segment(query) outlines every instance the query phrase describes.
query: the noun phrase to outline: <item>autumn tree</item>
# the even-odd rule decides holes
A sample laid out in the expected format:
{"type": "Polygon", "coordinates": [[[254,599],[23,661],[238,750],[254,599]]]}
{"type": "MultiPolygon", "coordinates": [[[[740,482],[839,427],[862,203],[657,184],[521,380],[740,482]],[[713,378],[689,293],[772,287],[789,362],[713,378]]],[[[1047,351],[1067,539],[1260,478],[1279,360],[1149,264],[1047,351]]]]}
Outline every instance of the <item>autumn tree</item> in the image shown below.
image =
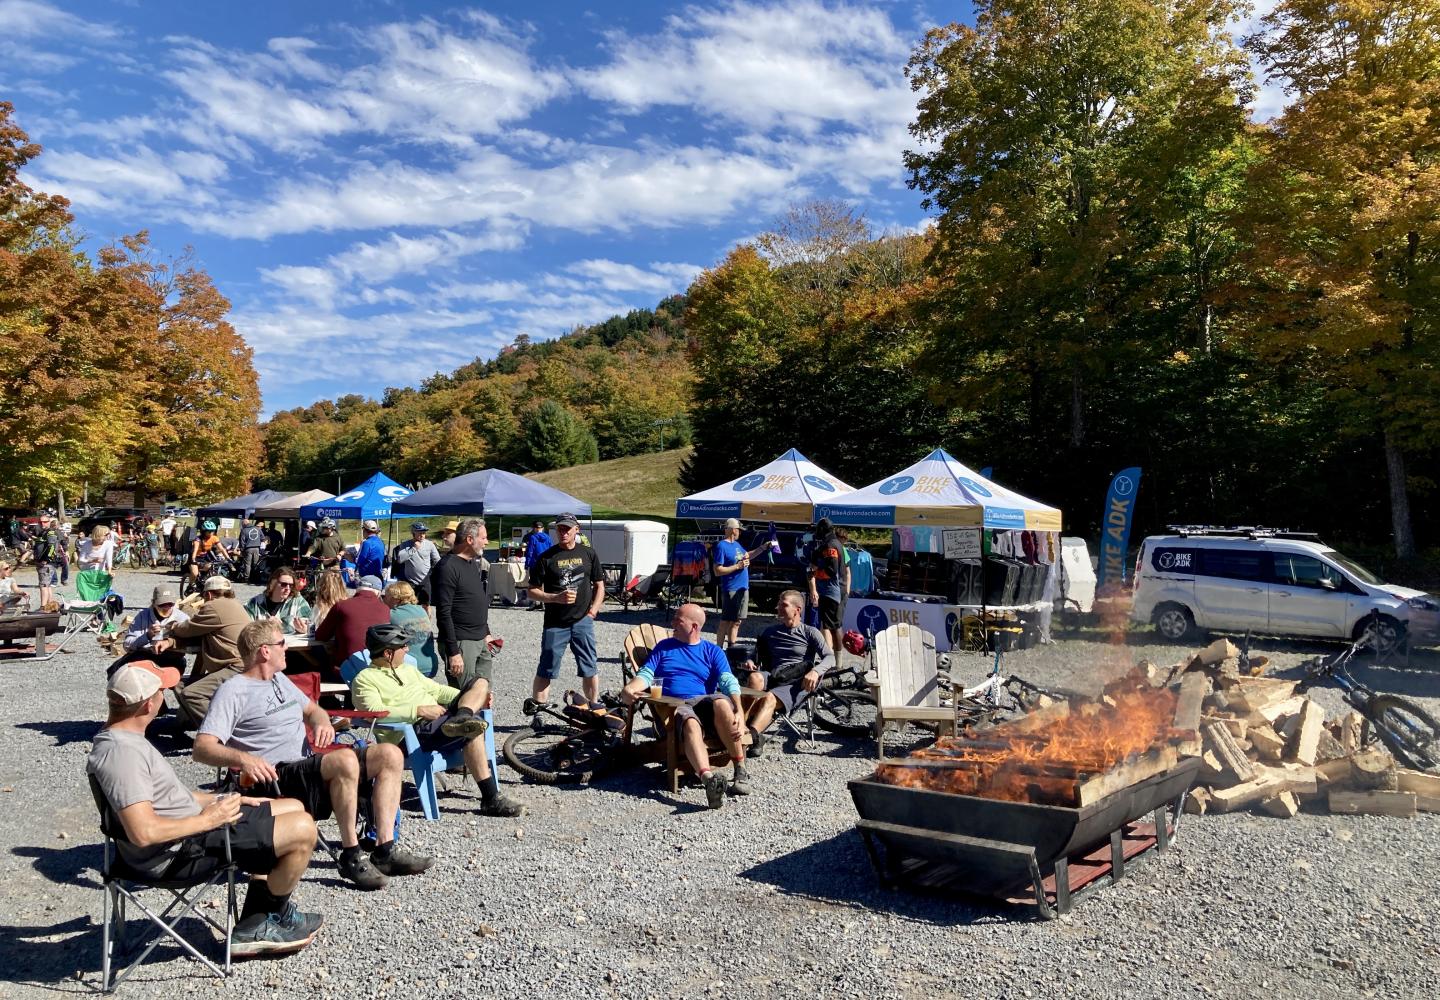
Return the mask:
{"type": "Polygon", "coordinates": [[[1266,156],[1253,173],[1247,220],[1256,231],[1254,302],[1260,348],[1275,360],[1302,367],[1328,388],[1331,403],[1343,410],[1352,439],[1373,433],[1383,446],[1394,547],[1402,558],[1415,553],[1408,457],[1440,445],[1440,201],[1440,2],[1429,0],[1282,0],[1248,44],[1271,78],[1282,83],[1294,99],[1266,134],[1266,156]]]}

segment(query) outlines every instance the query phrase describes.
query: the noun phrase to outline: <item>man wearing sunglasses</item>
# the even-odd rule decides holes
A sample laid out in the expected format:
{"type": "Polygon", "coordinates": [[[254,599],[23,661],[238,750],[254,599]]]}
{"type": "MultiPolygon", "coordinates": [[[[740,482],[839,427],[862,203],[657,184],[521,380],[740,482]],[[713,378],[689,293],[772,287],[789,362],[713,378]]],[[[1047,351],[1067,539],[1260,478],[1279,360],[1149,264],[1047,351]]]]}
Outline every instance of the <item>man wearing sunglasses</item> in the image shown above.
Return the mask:
{"type": "Polygon", "coordinates": [[[431,866],[432,859],[400,849],[394,842],[395,820],[399,805],[404,753],[397,745],[378,743],[360,749],[347,745],[325,753],[334,741],[335,733],[325,709],[308,700],[282,672],[285,664],[284,638],[278,626],[268,619],[249,623],[242,632],[240,643],[246,671],[224,683],[216,693],[194,743],[194,759],[201,764],[240,770],[242,786],[255,787],[257,793],[299,799],[317,821],[336,815],[342,849],[338,867],[341,875],[363,890],[383,889],[391,876],[420,874],[431,866]],[[370,799],[377,846],[367,859],[359,846],[357,821],[360,783],[373,782],[370,799]]]}
{"type": "Polygon", "coordinates": [[[287,567],[279,567],[271,573],[266,589],[253,597],[243,606],[251,621],[270,618],[278,620],[285,634],[304,634],[308,632],[312,610],[303,596],[298,592],[294,571],[287,567]]]}
{"type": "Polygon", "coordinates": [[[530,599],[543,605],[542,651],[532,687],[532,698],[524,707],[525,715],[533,714],[536,705],[548,703],[550,684],[559,674],[566,648],[572,652],[585,696],[592,704],[599,701],[599,681],[593,621],[604,601],[604,574],[599,558],[593,550],[579,542],[579,524],[575,514],[565,513],[556,518],[555,525],[559,540],[539,557],[530,571],[527,593],[530,599]]]}

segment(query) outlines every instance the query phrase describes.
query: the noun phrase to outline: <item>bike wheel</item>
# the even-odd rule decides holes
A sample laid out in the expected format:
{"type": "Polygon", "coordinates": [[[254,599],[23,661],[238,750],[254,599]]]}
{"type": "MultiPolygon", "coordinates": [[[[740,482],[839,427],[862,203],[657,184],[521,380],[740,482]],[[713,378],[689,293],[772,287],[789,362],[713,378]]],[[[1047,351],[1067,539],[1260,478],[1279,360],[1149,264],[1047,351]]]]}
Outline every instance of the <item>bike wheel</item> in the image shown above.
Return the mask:
{"type": "Polygon", "coordinates": [[[132,568],[138,570],[144,566],[144,557],[140,549],[132,546],[129,555],[129,563],[132,568]]]}
{"type": "Polygon", "coordinates": [[[845,736],[866,737],[873,734],[877,714],[874,698],[867,691],[829,688],[821,686],[813,694],[815,718],[816,725],[830,732],[845,736]]]}
{"type": "Polygon", "coordinates": [[[506,762],[526,778],[541,784],[568,784],[588,782],[594,777],[605,760],[606,750],[597,735],[580,732],[570,727],[544,724],[539,727],[526,727],[513,732],[504,743],[502,752],[506,762]]]}
{"type": "Polygon", "coordinates": [[[1401,765],[1416,770],[1440,772],[1440,725],[1433,716],[1406,699],[1391,695],[1380,695],[1371,700],[1362,731],[1362,741],[1367,742],[1372,736],[1378,737],[1401,765]]]}

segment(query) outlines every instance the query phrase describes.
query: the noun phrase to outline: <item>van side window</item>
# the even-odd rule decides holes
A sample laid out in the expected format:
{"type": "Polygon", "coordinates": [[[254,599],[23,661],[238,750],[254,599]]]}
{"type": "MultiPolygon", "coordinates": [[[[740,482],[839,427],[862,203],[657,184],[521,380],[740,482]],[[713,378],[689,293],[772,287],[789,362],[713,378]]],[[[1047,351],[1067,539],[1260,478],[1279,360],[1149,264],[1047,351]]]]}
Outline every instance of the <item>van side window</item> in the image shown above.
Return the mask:
{"type": "Polygon", "coordinates": [[[1276,552],[1273,556],[1274,562],[1274,581],[1281,584],[1316,589],[1344,589],[1344,580],[1338,570],[1314,557],[1303,555],[1276,552]]]}
{"type": "Polygon", "coordinates": [[[1269,553],[1251,549],[1210,548],[1197,550],[1199,565],[1197,572],[1207,576],[1241,580],[1270,582],[1269,553]]]}

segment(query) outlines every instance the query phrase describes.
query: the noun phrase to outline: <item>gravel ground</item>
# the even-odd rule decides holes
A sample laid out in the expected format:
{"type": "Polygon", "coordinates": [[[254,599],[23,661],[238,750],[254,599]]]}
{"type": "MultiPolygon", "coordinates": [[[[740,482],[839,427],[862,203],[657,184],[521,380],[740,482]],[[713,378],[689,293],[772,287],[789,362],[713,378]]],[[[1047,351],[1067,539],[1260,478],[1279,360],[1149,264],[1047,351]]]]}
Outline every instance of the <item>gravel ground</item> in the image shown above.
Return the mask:
{"type": "MultiPolygon", "coordinates": [[[[441,796],[442,823],[426,823],[409,801],[401,840],[438,858],[432,871],[369,895],[349,890],[320,852],[295,897],[302,908],[324,912],[328,922],[310,949],[287,960],[241,964],[227,985],[203,979],[176,949],[163,945],[124,987],[132,997],[199,992],[258,996],[278,987],[337,996],[752,996],[933,997],[961,993],[987,997],[1434,997],[1440,947],[1434,914],[1440,907],[1440,815],[1408,820],[1307,815],[1288,821],[1249,815],[1187,817],[1172,851],[1136,864],[1122,882],[1081,900],[1069,916],[1051,923],[975,901],[880,890],[864,855],[845,781],[870,771],[869,746],[826,738],[817,752],[770,752],[752,765],[756,793],[710,813],[696,787],[671,797],[649,774],[628,772],[589,789],[523,785],[507,767],[501,778],[530,809],[519,821],[479,818],[473,788],[441,796]]],[[[99,837],[83,771],[90,740],[103,718],[104,653],[87,636],[50,663],[0,662],[7,675],[0,697],[8,723],[0,759],[0,997],[92,992],[99,981],[99,837]]],[[[1043,685],[1093,689],[1143,655],[1168,665],[1186,650],[1177,646],[1115,645],[1084,632],[1051,647],[1011,655],[1009,668],[1043,685]]],[[[540,615],[498,608],[491,619],[507,646],[497,674],[499,727],[513,729],[538,654],[540,615]]],[[[1417,670],[1369,670],[1367,681],[1440,707],[1440,671],[1433,659],[1417,670]]],[[[602,615],[598,628],[606,687],[618,686],[617,655],[627,629],[647,616],[615,610],[602,615]]],[[[184,779],[198,785],[214,776],[172,741],[163,744],[184,779]]],[[[1272,643],[1259,646],[1283,669],[1327,647],[1272,643]]],[[[147,601],[152,574],[121,572],[116,583],[131,607],[147,601]]],[[[1318,692],[1331,712],[1341,709],[1337,691],[1318,692]]]]}

